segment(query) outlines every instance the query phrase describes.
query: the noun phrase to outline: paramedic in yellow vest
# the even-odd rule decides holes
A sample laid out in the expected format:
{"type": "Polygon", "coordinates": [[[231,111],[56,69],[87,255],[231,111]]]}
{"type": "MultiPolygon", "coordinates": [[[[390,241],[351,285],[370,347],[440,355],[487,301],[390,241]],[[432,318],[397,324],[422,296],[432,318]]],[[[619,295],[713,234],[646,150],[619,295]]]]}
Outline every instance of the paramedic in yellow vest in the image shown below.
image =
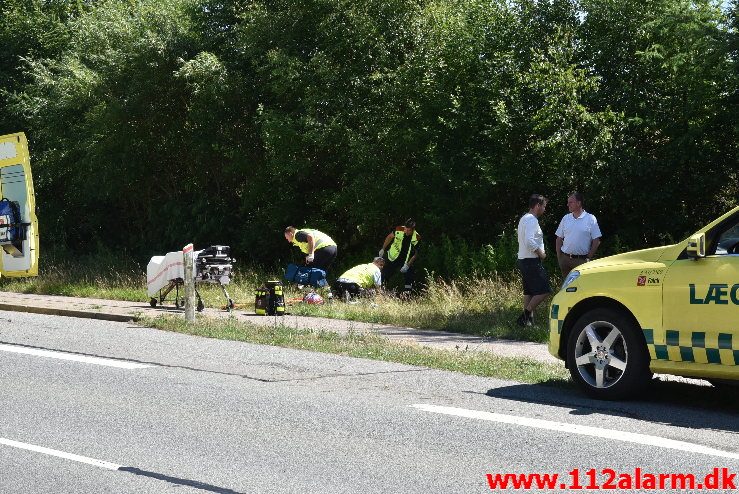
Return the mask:
{"type": "Polygon", "coordinates": [[[387,261],[382,271],[382,276],[383,282],[388,282],[386,281],[399,270],[404,276],[404,291],[411,291],[414,275],[414,264],[416,260],[418,251],[418,244],[421,237],[415,229],[416,223],[412,219],[408,219],[404,225],[396,227],[385,239],[382,247],[378,254],[381,257],[385,257],[387,261]]]}
{"type": "Polygon", "coordinates": [[[352,297],[358,296],[362,294],[369,294],[381,288],[381,271],[386,261],[381,257],[375,257],[372,263],[357,265],[343,273],[338,279],[336,283],[336,291],[341,298],[347,301],[352,297]]]}
{"type": "Polygon", "coordinates": [[[305,256],[305,261],[306,265],[323,270],[327,272],[330,265],[335,259],[337,254],[337,247],[335,242],[326,234],[314,229],[305,228],[297,229],[292,226],[288,226],[285,230],[284,235],[287,241],[291,244],[298,247],[305,256]]]}

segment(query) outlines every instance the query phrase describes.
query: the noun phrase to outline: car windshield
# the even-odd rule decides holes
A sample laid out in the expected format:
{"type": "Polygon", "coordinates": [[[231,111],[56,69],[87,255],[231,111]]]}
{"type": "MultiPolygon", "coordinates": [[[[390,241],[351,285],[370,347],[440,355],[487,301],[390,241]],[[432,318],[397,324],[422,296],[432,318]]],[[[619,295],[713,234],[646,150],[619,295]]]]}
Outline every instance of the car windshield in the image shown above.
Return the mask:
{"type": "Polygon", "coordinates": [[[732,227],[722,233],[718,240],[716,251],[716,255],[739,254],[739,222],[732,227]]]}

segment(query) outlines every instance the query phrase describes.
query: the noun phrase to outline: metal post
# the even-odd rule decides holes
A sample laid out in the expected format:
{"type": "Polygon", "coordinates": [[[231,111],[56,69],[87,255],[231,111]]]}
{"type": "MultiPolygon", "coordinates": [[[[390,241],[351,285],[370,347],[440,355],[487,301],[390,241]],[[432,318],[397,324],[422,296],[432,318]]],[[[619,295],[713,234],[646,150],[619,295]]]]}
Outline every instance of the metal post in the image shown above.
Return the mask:
{"type": "Polygon", "coordinates": [[[184,266],[184,277],[185,301],[184,305],[185,311],[185,320],[188,322],[194,322],[195,318],[195,290],[193,258],[193,244],[189,244],[183,248],[184,266]]]}

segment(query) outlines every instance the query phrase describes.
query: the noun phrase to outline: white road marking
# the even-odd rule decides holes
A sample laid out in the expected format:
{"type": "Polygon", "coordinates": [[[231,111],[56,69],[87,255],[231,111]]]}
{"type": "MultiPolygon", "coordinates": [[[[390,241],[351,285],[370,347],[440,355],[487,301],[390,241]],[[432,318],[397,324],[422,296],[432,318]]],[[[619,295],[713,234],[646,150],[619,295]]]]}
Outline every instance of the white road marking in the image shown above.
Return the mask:
{"type": "Polygon", "coordinates": [[[87,356],[55,351],[45,350],[13,345],[0,344],[0,351],[52,358],[113,367],[128,369],[138,369],[151,367],[154,365],[126,361],[87,356]]]}
{"type": "Polygon", "coordinates": [[[424,411],[509,424],[582,435],[652,446],[733,459],[739,459],[739,453],[730,452],[711,448],[697,444],[674,440],[648,435],[616,430],[557,422],[496,413],[424,404],[415,404],[410,406],[424,411]]]}
{"type": "Polygon", "coordinates": [[[4,445],[57,457],[82,463],[111,470],[119,470],[123,466],[108,462],[52,449],[2,438],[0,438],[0,445],[4,445]]]}

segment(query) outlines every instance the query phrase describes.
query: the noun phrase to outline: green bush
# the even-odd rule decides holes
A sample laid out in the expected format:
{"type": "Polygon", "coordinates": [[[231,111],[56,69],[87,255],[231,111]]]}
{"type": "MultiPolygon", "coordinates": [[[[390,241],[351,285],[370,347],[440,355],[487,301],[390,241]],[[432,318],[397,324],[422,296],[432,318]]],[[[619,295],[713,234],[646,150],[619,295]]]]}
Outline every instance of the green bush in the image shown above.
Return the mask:
{"type": "Polygon", "coordinates": [[[508,276],[514,270],[518,249],[516,235],[504,234],[499,236],[493,244],[487,244],[476,247],[463,237],[451,238],[443,234],[440,244],[422,244],[422,252],[419,256],[419,263],[432,277],[436,276],[449,280],[476,276],[483,277],[502,275],[508,276]]]}
{"type": "MultiPolygon", "coordinates": [[[[30,139],[42,242],[80,254],[105,248],[126,250],[138,261],[185,245],[228,244],[246,264],[283,265],[290,255],[281,233],[288,224],[324,229],[339,243],[341,260],[367,259],[389,228],[413,215],[424,237],[426,268],[444,278],[510,271],[514,258],[507,239],[531,192],[543,193],[563,209],[569,190],[583,191],[605,234],[604,250],[638,248],[683,238],[711,218],[735,205],[739,192],[739,131],[736,0],[723,9],[711,0],[551,0],[369,0],[358,2],[328,0],[163,0],[66,2],[0,0],[0,130],[26,132],[30,139]]],[[[552,232],[559,218],[554,214],[543,219],[545,232],[552,232]]]]}

